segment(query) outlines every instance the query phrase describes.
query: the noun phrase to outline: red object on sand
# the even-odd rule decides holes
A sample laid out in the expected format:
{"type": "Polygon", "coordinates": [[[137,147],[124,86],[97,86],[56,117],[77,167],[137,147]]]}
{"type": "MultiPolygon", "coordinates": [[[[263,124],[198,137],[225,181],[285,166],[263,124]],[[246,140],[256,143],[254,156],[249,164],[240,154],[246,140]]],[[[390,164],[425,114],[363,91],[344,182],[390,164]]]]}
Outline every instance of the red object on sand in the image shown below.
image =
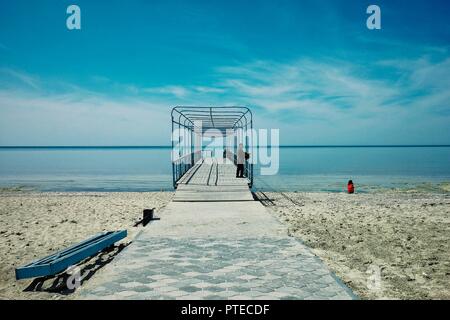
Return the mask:
{"type": "Polygon", "coordinates": [[[354,187],[353,183],[349,183],[347,187],[348,187],[348,193],[352,194],[353,192],[354,194],[354,187]]]}

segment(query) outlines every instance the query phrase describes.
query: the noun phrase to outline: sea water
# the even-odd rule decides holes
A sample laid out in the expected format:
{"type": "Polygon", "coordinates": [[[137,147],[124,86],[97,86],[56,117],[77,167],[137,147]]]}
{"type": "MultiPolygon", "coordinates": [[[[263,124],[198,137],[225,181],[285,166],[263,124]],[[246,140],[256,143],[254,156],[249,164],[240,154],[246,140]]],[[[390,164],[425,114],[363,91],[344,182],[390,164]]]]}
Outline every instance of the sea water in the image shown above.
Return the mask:
{"type": "MultiPolygon", "coordinates": [[[[412,146],[394,147],[359,147],[281,147],[279,154],[279,169],[277,175],[261,176],[259,164],[254,165],[254,190],[287,191],[341,192],[345,190],[347,181],[352,179],[355,184],[357,192],[374,192],[386,190],[414,190],[450,192],[450,146],[435,147],[412,146]]],[[[88,148],[49,147],[45,148],[0,148],[0,188],[8,190],[63,191],[150,191],[173,190],[172,183],[171,149],[167,147],[128,147],[88,148]]]]}

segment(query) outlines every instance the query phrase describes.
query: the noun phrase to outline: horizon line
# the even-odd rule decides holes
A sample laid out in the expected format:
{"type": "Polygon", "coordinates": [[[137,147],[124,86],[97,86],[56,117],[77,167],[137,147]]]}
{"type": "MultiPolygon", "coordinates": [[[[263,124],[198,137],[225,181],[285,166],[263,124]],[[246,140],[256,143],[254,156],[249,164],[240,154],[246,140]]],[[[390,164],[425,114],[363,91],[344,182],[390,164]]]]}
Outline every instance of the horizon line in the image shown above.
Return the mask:
{"type": "MultiPolygon", "coordinates": [[[[173,147],[170,145],[119,145],[115,146],[111,145],[97,145],[93,146],[73,145],[60,145],[48,146],[40,145],[34,146],[26,145],[22,146],[18,145],[12,145],[8,146],[0,146],[0,149],[113,149],[118,148],[127,149],[141,149],[156,148],[167,149],[173,147]]],[[[346,145],[348,144],[340,145],[329,145],[279,145],[278,148],[361,148],[366,147],[370,148],[393,147],[450,147],[450,144],[388,144],[386,145],[380,144],[362,145],[364,144],[346,145]]],[[[267,146],[254,146],[257,148],[270,148],[273,146],[269,145],[267,146]]],[[[220,148],[218,147],[211,147],[214,148],[220,148]]]]}

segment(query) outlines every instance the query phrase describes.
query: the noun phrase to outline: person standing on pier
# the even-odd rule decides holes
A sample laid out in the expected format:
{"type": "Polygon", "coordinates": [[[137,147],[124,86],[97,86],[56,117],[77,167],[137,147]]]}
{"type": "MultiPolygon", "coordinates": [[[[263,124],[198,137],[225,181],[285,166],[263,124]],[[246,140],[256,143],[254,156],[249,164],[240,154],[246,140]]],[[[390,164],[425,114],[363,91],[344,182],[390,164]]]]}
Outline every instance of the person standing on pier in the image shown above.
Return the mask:
{"type": "Polygon", "coordinates": [[[245,153],[243,149],[243,145],[242,142],[239,146],[237,153],[237,164],[236,177],[239,178],[243,178],[244,176],[244,169],[245,153]]]}

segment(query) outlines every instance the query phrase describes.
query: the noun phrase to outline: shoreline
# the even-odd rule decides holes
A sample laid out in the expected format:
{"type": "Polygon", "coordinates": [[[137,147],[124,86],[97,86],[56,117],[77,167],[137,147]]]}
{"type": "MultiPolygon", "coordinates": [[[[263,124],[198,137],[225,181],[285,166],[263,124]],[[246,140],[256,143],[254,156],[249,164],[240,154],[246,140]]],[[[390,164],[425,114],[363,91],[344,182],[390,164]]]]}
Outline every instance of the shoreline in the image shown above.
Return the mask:
{"type": "MultiPolygon", "coordinates": [[[[157,192],[174,192],[172,184],[166,183],[157,187],[149,187],[154,182],[148,181],[149,186],[142,186],[142,178],[133,177],[117,184],[117,180],[100,180],[93,178],[88,178],[82,182],[78,181],[75,185],[68,187],[66,177],[46,181],[38,179],[32,183],[31,180],[5,182],[5,179],[0,186],[0,194],[11,193],[71,193],[78,194],[101,193],[134,193],[157,192]]],[[[356,188],[356,193],[363,194],[396,193],[414,193],[418,192],[438,194],[450,193],[450,176],[439,177],[419,176],[399,176],[394,179],[388,179],[382,176],[354,176],[353,181],[357,181],[356,188]]],[[[323,175],[278,175],[275,181],[261,179],[256,175],[252,191],[296,193],[330,193],[335,194],[346,192],[348,178],[340,175],[333,176],[323,175]],[[302,178],[302,188],[298,184],[298,179],[302,178]]],[[[72,182],[77,181],[76,177],[72,182]]]]}
{"type": "MultiPolygon", "coordinates": [[[[262,201],[266,208],[288,228],[288,233],[304,243],[327,264],[330,269],[362,299],[450,299],[450,259],[446,253],[450,252],[450,193],[420,192],[410,192],[362,193],[350,195],[343,193],[311,192],[265,192],[268,200],[262,201]],[[368,282],[379,271],[381,287],[368,288],[368,282]]],[[[128,237],[120,243],[122,247],[131,241],[142,227],[132,227],[141,218],[143,209],[155,207],[157,216],[171,200],[175,192],[47,192],[2,191],[0,193],[0,253],[2,257],[0,264],[0,299],[76,299],[76,294],[51,292],[52,281],[46,281],[40,291],[23,292],[32,283],[32,279],[16,281],[14,277],[14,268],[50,254],[105,230],[128,229],[128,237]]],[[[95,258],[103,264],[111,260],[119,249],[95,258]]],[[[87,261],[83,266],[93,267],[96,261],[87,261]]]]}

